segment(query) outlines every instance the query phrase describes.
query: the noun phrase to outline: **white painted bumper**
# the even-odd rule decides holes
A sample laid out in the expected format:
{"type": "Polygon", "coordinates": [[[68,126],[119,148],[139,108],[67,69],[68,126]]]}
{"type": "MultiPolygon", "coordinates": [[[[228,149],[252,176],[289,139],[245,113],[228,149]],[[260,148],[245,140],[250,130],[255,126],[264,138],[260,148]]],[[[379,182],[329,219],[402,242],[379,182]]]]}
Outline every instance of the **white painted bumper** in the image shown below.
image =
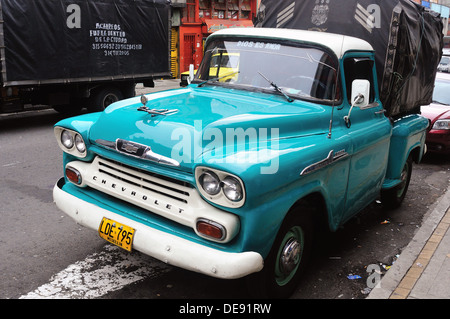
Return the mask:
{"type": "Polygon", "coordinates": [[[223,279],[231,279],[240,278],[252,273],[260,271],[263,267],[263,259],[261,255],[255,252],[230,253],[214,249],[155,229],[110,211],[101,208],[78,198],[62,190],[57,183],[54,188],[53,193],[53,197],[57,207],[74,219],[79,224],[97,231],[102,218],[106,217],[129,226],[136,230],[133,242],[133,248],[147,255],[151,256],[168,264],[183,268],[192,271],[223,279]]]}

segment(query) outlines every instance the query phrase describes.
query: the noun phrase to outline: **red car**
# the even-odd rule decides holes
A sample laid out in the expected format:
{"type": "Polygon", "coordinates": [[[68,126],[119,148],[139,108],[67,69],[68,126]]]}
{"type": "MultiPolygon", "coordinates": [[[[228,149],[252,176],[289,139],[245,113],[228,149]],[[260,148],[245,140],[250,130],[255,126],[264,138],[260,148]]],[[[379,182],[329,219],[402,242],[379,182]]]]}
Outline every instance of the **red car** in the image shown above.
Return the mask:
{"type": "Polygon", "coordinates": [[[427,133],[426,140],[426,144],[429,152],[442,153],[450,154],[450,74],[447,74],[438,72],[436,77],[433,98],[433,103],[429,105],[420,107],[422,115],[431,121],[431,130],[427,133]]]}

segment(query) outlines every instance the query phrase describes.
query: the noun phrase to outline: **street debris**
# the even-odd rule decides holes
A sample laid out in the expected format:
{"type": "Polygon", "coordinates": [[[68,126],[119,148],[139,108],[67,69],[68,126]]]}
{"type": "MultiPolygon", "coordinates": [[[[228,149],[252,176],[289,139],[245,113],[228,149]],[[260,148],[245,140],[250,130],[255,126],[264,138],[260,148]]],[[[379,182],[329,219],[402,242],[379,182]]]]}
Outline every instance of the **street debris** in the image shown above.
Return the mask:
{"type": "Polygon", "coordinates": [[[372,289],[368,287],[365,287],[365,288],[361,290],[361,293],[365,295],[369,294],[370,293],[372,289]]]}

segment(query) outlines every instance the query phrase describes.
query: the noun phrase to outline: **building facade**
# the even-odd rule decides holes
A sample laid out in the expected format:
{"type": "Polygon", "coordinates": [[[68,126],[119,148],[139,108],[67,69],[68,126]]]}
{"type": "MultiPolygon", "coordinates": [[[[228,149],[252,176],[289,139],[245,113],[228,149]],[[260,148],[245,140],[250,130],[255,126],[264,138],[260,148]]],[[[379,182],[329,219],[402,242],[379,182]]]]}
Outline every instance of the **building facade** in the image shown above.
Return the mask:
{"type": "Polygon", "coordinates": [[[190,64],[194,64],[194,68],[198,68],[203,56],[203,43],[207,36],[216,31],[224,28],[239,27],[253,27],[253,19],[256,14],[258,0],[177,0],[179,5],[178,10],[174,10],[172,21],[172,52],[171,56],[172,64],[172,72],[174,77],[179,77],[179,74],[188,70],[190,64]]]}
{"type": "Polygon", "coordinates": [[[425,7],[429,8],[434,11],[440,13],[443,21],[444,26],[443,33],[445,35],[450,35],[449,27],[448,27],[450,11],[450,0],[431,0],[427,1],[421,0],[413,0],[413,1],[422,5],[425,7]]]}
{"type": "MultiPolygon", "coordinates": [[[[203,48],[204,40],[212,33],[223,28],[238,27],[253,27],[253,19],[256,15],[257,10],[260,0],[172,0],[173,14],[172,18],[171,51],[171,65],[173,77],[179,78],[181,73],[188,70],[190,64],[194,64],[194,68],[198,68],[203,56],[203,48]]],[[[411,0],[441,14],[444,25],[443,34],[450,36],[450,31],[448,26],[450,13],[450,0],[411,0]]]]}

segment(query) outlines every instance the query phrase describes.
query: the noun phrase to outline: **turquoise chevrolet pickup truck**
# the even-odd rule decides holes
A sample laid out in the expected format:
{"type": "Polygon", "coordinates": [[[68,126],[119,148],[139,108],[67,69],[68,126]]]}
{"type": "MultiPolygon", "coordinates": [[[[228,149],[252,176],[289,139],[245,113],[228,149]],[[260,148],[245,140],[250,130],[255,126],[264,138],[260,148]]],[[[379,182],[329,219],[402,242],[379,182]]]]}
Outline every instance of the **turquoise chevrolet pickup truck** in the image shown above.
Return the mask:
{"type": "Polygon", "coordinates": [[[64,176],[55,184],[53,196],[57,206],[80,224],[96,230],[102,238],[130,251],[135,249],[169,264],[219,278],[247,278],[256,291],[267,297],[285,297],[290,295],[297,284],[307,260],[315,230],[324,224],[332,232],[379,197],[386,208],[397,208],[404,198],[409,184],[413,162],[419,162],[425,151],[424,143],[428,120],[417,114],[405,115],[394,120],[387,117],[379,96],[373,49],[366,41],[348,36],[310,31],[252,28],[217,31],[206,40],[204,59],[188,87],[149,94],[116,102],[99,113],[92,113],[62,120],[54,126],[55,137],[64,154],[64,176]],[[238,66],[225,75],[216,61],[231,55],[239,58],[238,66]]]}

